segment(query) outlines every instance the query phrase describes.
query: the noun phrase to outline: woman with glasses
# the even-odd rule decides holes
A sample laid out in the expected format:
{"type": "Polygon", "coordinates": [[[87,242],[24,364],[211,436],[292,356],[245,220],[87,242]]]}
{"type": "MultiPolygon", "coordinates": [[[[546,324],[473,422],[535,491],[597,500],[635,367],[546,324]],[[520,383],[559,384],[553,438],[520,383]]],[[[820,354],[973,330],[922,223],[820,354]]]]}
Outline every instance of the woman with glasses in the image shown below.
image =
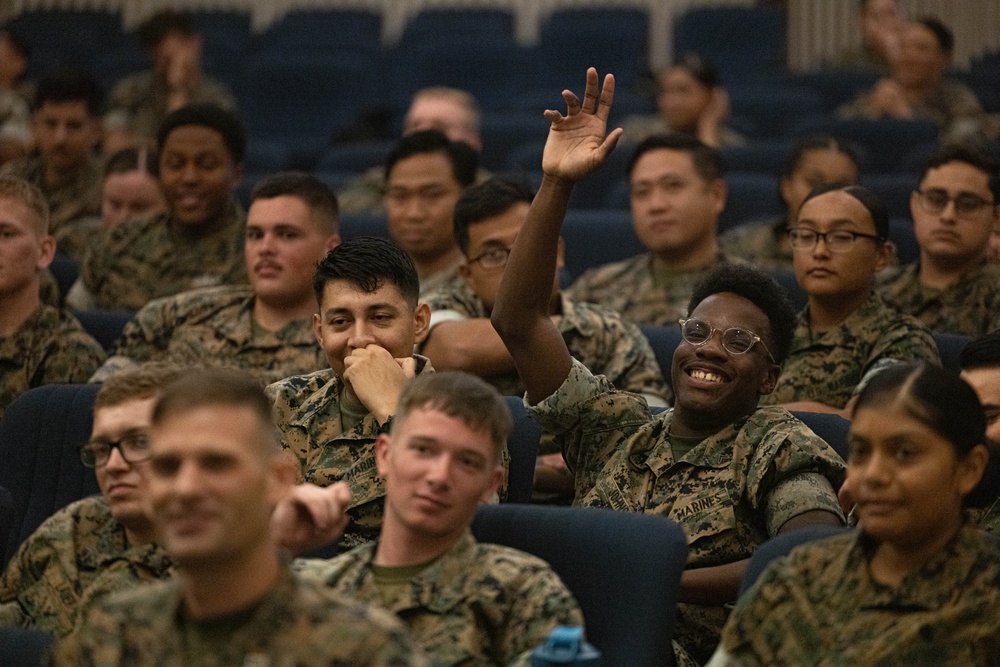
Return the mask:
{"type": "Polygon", "coordinates": [[[968,521],[963,510],[974,496],[997,495],[981,481],[988,461],[983,410],[972,387],[954,375],[932,365],[898,365],[875,378],[859,395],[851,427],[845,491],[856,504],[857,529],[798,547],[787,557],[771,563],[750,591],[741,598],[723,630],[721,643],[709,667],[754,667],[760,665],[997,665],[1000,653],[1000,549],[968,521]]]}
{"type": "Polygon", "coordinates": [[[787,409],[838,413],[848,418],[851,399],[877,374],[897,364],[914,361],[940,362],[934,340],[929,331],[914,318],[901,314],[887,305],[874,292],[875,274],[886,267],[892,259],[892,249],[888,241],[888,214],[876,197],[863,186],[822,186],[812,191],[805,199],[787,234],[792,249],[796,279],[809,298],[798,318],[792,346],[774,391],[761,399],[764,405],[783,404],[787,409]]]}

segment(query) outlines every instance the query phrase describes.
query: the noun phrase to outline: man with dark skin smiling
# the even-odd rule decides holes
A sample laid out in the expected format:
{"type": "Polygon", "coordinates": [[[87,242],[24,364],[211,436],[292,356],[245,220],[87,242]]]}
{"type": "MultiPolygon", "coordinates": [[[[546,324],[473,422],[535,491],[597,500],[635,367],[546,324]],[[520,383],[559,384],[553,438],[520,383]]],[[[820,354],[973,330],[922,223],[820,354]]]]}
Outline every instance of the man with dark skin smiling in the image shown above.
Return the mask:
{"type": "Polygon", "coordinates": [[[709,658],[726,615],[723,605],[736,599],[746,562],[755,548],[776,533],[810,525],[839,525],[844,521],[834,492],[844,478],[844,465],[834,451],[783,408],[757,408],[759,397],[772,391],[791,341],[793,315],[776,282],[749,267],[727,266],[714,269],[694,291],[682,329],[684,338],[674,355],[672,371],[676,408],[652,415],[641,397],[619,390],[572,359],[547,309],[555,267],[559,233],[573,184],[604,162],[622,131],[605,132],[615,79],[609,74],[599,95],[597,71],[589,69],[583,104],[569,90],[563,93],[569,113],[544,112],[552,124],[543,154],[543,181],[511,252],[490,319],[512,356],[526,388],[526,401],[535,417],[555,435],[576,481],[574,504],[660,514],[679,522],[689,539],[689,562],[682,579],[675,649],[680,665],[709,658]]]}

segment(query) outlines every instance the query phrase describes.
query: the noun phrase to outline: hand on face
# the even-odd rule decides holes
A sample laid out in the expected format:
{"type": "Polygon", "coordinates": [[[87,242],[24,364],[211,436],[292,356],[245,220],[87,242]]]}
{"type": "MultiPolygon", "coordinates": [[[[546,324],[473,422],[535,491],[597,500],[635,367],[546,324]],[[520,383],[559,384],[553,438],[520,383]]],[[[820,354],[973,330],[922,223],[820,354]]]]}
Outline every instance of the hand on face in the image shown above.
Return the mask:
{"type": "Polygon", "coordinates": [[[340,537],[349,522],[349,517],[346,513],[353,499],[347,482],[339,482],[328,487],[321,487],[311,484],[298,484],[290,492],[277,506],[271,518],[272,530],[279,544],[295,555],[327,545],[340,537]]]}
{"type": "Polygon", "coordinates": [[[360,403],[370,410],[382,424],[388,416],[393,414],[403,387],[415,374],[416,369],[413,357],[396,359],[384,348],[375,344],[371,344],[364,348],[354,349],[344,360],[345,369],[343,378],[360,403]]]}

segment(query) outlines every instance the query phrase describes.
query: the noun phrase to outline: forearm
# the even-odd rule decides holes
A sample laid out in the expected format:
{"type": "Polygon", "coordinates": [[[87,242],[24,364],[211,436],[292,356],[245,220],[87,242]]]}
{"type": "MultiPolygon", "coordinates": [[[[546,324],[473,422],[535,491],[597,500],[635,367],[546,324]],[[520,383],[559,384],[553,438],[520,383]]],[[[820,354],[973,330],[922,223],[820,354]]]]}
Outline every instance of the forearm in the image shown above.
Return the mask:
{"type": "Polygon", "coordinates": [[[513,360],[488,318],[476,318],[466,320],[441,322],[432,329],[422,351],[430,360],[435,370],[461,370],[483,377],[488,377],[512,373],[515,371],[513,360]]]}
{"type": "Polygon", "coordinates": [[[731,563],[715,566],[691,569],[687,569],[682,573],[679,602],[708,606],[720,606],[736,600],[738,596],[740,587],[750,559],[744,559],[731,563]]]}
{"type": "Polygon", "coordinates": [[[782,405],[789,411],[796,411],[831,414],[836,414],[846,419],[850,418],[847,408],[842,409],[831,406],[815,401],[797,401],[782,405]]]}

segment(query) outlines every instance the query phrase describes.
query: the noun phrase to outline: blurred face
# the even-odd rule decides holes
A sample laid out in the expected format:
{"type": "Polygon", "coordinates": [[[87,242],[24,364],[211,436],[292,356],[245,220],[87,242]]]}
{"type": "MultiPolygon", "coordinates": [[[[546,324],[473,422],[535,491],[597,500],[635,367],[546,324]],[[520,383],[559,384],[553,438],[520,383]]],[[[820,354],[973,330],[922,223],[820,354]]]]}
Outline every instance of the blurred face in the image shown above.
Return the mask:
{"type": "Polygon", "coordinates": [[[991,204],[982,206],[972,212],[960,214],[956,212],[954,201],[949,201],[943,210],[937,213],[928,212],[923,196],[916,192],[911,194],[911,211],[914,222],[915,233],[922,253],[934,260],[946,263],[963,263],[976,260],[986,251],[992,230],[1000,224],[1000,208],[994,202],[986,173],[964,162],[950,162],[928,171],[919,185],[920,192],[946,196],[953,199],[957,197],[971,197],[991,204]]]}
{"type": "Polygon", "coordinates": [[[165,35],[152,50],[154,68],[161,77],[168,78],[172,67],[177,67],[177,62],[183,62],[185,67],[189,67],[191,63],[196,63],[200,57],[202,46],[200,38],[196,36],[189,36],[175,32],[165,35]]]}
{"type": "Polygon", "coordinates": [[[145,171],[134,170],[129,172],[109,174],[105,180],[102,195],[101,217],[105,226],[114,227],[126,219],[139,215],[160,213],[166,210],[166,202],[158,182],[145,171]]]}
{"type": "Polygon", "coordinates": [[[450,160],[443,153],[426,153],[411,156],[397,162],[388,177],[386,201],[390,235],[419,263],[433,262],[457,248],[453,236],[453,215],[455,205],[462,191],[462,186],[455,178],[450,160]]]}
{"type": "Polygon", "coordinates": [[[0,34],[0,84],[12,85],[21,79],[27,67],[27,61],[19,51],[14,46],[9,37],[5,34],[0,34]]]}
{"type": "Polygon", "coordinates": [[[406,115],[403,134],[407,135],[426,130],[438,130],[447,136],[451,141],[461,141],[466,143],[477,151],[481,150],[482,144],[477,127],[475,115],[471,110],[455,101],[447,98],[423,97],[415,100],[406,115]]]}
{"type": "MultiPolygon", "coordinates": [[[[145,524],[148,520],[141,490],[141,471],[146,465],[146,461],[132,463],[126,462],[118,448],[112,448],[106,464],[95,468],[95,475],[102,494],[108,502],[112,516],[125,525],[145,524]]],[[[121,404],[97,409],[94,413],[91,441],[118,442],[129,436],[146,436],[149,431],[153,407],[156,401],[155,397],[127,401],[121,404]]]]}
{"type": "Polygon", "coordinates": [[[847,464],[846,492],[857,502],[858,527],[878,539],[900,546],[913,546],[933,541],[936,536],[950,534],[961,522],[961,499],[975,487],[982,473],[982,465],[976,465],[973,457],[960,461],[951,443],[908,413],[897,400],[892,404],[858,408],[852,421],[847,464]]]}
{"type": "Polygon", "coordinates": [[[145,478],[145,494],[157,531],[158,541],[180,567],[202,564],[221,565],[269,546],[269,521],[272,510],[288,487],[278,470],[277,457],[266,457],[261,450],[265,445],[260,441],[269,428],[248,406],[211,405],[172,415],[150,430],[151,455],[145,478]]]}
{"type": "Polygon", "coordinates": [[[789,219],[794,219],[802,203],[810,191],[817,186],[829,184],[853,185],[858,183],[859,178],[857,168],[850,158],[838,151],[829,149],[814,149],[804,153],[795,171],[781,182],[781,194],[786,207],[789,219]]]}
{"type": "Polygon", "coordinates": [[[720,423],[729,423],[755,411],[760,395],[772,392],[777,379],[779,367],[773,364],[767,352],[759,342],[742,354],[732,354],[723,347],[720,333],[734,326],[749,331],[760,337],[769,350],[774,348],[768,318],[757,306],[740,296],[728,292],[711,295],[700,303],[689,316],[706,321],[718,331],[713,333],[706,343],[695,347],[682,339],[673,356],[672,375],[676,398],[676,408],[682,415],[707,416],[720,423]]]}
{"type": "Polygon", "coordinates": [[[696,172],[692,156],[688,152],[665,149],[655,149],[645,153],[635,164],[630,176],[632,217],[636,232],[642,243],[653,252],[676,256],[694,251],[715,240],[717,219],[725,204],[725,185],[721,180],[707,182],[696,172]]]}
{"type": "Polygon", "coordinates": [[[433,409],[417,409],[395,424],[391,436],[381,435],[376,444],[376,459],[379,473],[386,479],[385,523],[400,526],[412,534],[427,538],[453,538],[459,536],[470,526],[478,504],[489,500],[498,488],[503,477],[503,469],[498,463],[495,448],[487,432],[472,429],[462,421],[433,409]]]}
{"type": "MultiPolygon", "coordinates": [[[[469,226],[469,261],[460,267],[460,271],[469,287],[484,304],[489,313],[492,309],[504,270],[504,265],[494,268],[484,268],[483,263],[489,264],[488,256],[495,253],[501,253],[504,262],[526,218],[530,205],[525,202],[518,202],[505,212],[493,217],[486,218],[469,226]],[[470,261],[477,258],[484,258],[479,261],[470,261]]],[[[561,245],[557,266],[562,267],[561,245]]],[[[557,283],[554,289],[558,289],[557,283]]]]}
{"type": "Polygon", "coordinates": [[[984,367],[971,370],[963,370],[961,374],[962,379],[969,383],[976,392],[983,406],[987,421],[987,437],[1000,444],[1000,367],[984,367]]]}
{"type": "Polygon", "coordinates": [[[99,119],[91,118],[85,101],[60,102],[47,101],[33,114],[32,125],[34,142],[48,168],[60,173],[73,172],[83,167],[89,160],[94,147],[101,137],[101,124],[99,119]]]}
{"type": "Polygon", "coordinates": [[[234,163],[220,133],[208,127],[193,125],[177,127],[167,136],[160,158],[160,182],[169,207],[175,220],[183,225],[210,225],[220,220],[226,213],[230,204],[231,194],[238,184],[242,175],[242,167],[234,163]]]}
{"type": "Polygon", "coordinates": [[[894,76],[903,86],[912,87],[932,85],[939,81],[949,63],[949,54],[942,49],[934,33],[921,24],[910,24],[903,31],[900,44],[900,51],[894,67],[894,76]]]}
{"type": "Polygon", "coordinates": [[[860,19],[862,33],[866,42],[873,43],[880,43],[886,38],[883,36],[899,33],[905,25],[905,18],[898,0],[868,0],[860,19]]]}
{"type": "Polygon", "coordinates": [[[34,213],[21,201],[6,197],[0,197],[0,298],[21,294],[24,290],[37,289],[36,283],[40,271],[50,264],[54,255],[55,244],[51,236],[38,234],[34,213]]]}
{"type": "Polygon", "coordinates": [[[354,351],[375,344],[387,350],[397,359],[412,356],[414,343],[425,334],[430,314],[426,303],[415,307],[405,299],[397,286],[383,282],[373,293],[367,293],[345,280],[333,280],[326,283],[319,312],[313,319],[315,336],[325,352],[332,369],[342,378],[345,368],[344,359],[354,351]]]}
{"type": "Polygon", "coordinates": [[[317,264],[327,252],[339,243],[339,236],[324,228],[322,223],[314,220],[309,206],[299,197],[284,195],[270,199],[257,199],[251,204],[247,216],[246,239],[244,251],[247,270],[256,296],[265,302],[280,305],[294,305],[306,300],[313,301],[312,278],[317,264]]]}
{"type": "Polygon", "coordinates": [[[689,71],[682,67],[673,67],[660,75],[657,103],[660,113],[670,126],[676,130],[687,131],[695,128],[701,115],[710,102],[712,95],[712,88],[704,85],[693,77],[689,71]]]}
{"type": "MultiPolygon", "coordinates": [[[[847,251],[831,251],[826,239],[818,239],[812,248],[793,248],[793,260],[797,281],[808,295],[822,298],[839,297],[866,297],[871,290],[874,274],[887,266],[891,258],[891,250],[886,244],[867,237],[856,237],[847,251]]],[[[833,191],[813,198],[803,204],[794,228],[821,233],[852,232],[876,236],[875,226],[869,213],[859,200],[842,191],[833,191]]]]}

